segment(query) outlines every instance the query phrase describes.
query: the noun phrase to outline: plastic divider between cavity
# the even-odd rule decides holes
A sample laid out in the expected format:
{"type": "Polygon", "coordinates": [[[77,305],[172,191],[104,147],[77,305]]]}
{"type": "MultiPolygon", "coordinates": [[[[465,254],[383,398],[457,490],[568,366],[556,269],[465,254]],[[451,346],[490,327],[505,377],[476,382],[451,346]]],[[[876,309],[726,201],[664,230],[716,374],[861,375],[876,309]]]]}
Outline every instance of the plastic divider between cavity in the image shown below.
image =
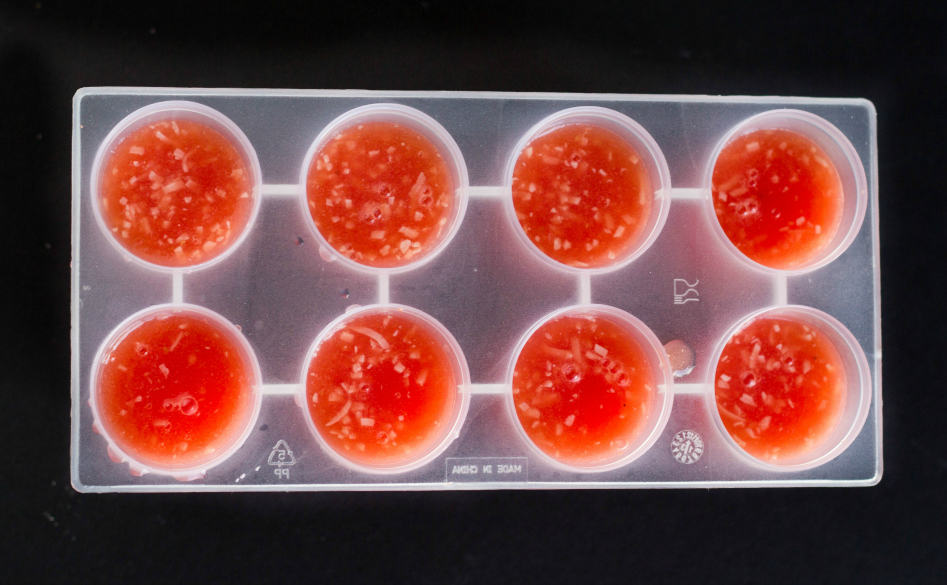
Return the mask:
{"type": "Polygon", "coordinates": [[[670,188],[670,195],[673,200],[699,200],[704,198],[707,193],[707,189],[703,188],[670,188]]]}
{"type": "Polygon", "coordinates": [[[172,302],[178,304],[183,303],[183,273],[177,271],[172,274],[172,302]]]}
{"type": "Polygon", "coordinates": [[[781,306],[788,304],[787,276],[783,274],[778,274],[773,277],[773,284],[774,288],[773,293],[773,304],[781,306]]]}
{"type": "Polygon", "coordinates": [[[471,198],[502,198],[508,192],[506,187],[501,185],[495,186],[488,185],[484,186],[470,186],[468,189],[468,196],[471,198]]]}
{"type": "Polygon", "coordinates": [[[299,392],[300,386],[299,384],[291,383],[285,383],[281,384],[277,383],[265,383],[261,385],[261,394],[264,396],[287,395],[295,395],[299,392]]]}
{"type": "Polygon", "coordinates": [[[584,305],[591,304],[591,276],[587,273],[583,272],[578,275],[577,282],[577,289],[578,303],[584,305]]]}
{"type": "Polygon", "coordinates": [[[377,275],[378,303],[381,304],[390,304],[390,286],[389,275],[386,273],[381,273],[377,275]]]}
{"type": "Polygon", "coordinates": [[[496,395],[505,394],[509,386],[505,383],[472,383],[469,387],[470,394],[475,395],[479,394],[486,395],[491,394],[496,395]]]}
{"type": "Polygon", "coordinates": [[[712,387],[711,384],[703,383],[674,383],[672,386],[672,390],[675,395],[682,395],[686,394],[695,395],[708,393],[712,391],[712,387]]]}
{"type": "Polygon", "coordinates": [[[261,195],[264,197],[287,198],[297,197],[299,190],[299,184],[263,184],[261,188],[261,195]]]}

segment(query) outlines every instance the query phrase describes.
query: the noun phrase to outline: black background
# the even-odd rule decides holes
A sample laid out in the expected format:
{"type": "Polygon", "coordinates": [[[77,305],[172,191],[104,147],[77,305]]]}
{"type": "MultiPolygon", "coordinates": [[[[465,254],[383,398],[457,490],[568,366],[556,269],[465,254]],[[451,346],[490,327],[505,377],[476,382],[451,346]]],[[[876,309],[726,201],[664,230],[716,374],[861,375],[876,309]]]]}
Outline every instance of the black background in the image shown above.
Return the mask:
{"type": "Polygon", "coordinates": [[[29,2],[0,5],[0,176],[3,258],[3,368],[0,374],[0,532],[0,582],[240,582],[245,581],[390,582],[947,582],[947,439],[944,377],[935,366],[944,361],[945,302],[945,101],[947,23],[942,2],[899,8],[866,2],[851,5],[762,2],[742,6],[572,2],[567,4],[501,2],[299,3],[257,8],[225,1],[199,5],[143,0],[114,5],[29,2]],[[94,85],[412,89],[734,94],[867,97],[878,109],[884,335],[885,477],[877,488],[811,489],[312,494],[78,495],[68,484],[69,391],[68,338],[71,96],[80,87],[94,85]]]}

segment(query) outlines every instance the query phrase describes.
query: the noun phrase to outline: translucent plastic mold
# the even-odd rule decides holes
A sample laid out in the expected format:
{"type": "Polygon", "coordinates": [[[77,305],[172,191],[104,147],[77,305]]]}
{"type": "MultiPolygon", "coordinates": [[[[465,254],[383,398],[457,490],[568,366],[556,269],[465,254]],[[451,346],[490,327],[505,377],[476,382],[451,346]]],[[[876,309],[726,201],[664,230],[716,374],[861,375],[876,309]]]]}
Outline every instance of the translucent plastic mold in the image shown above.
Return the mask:
{"type": "MultiPolygon", "coordinates": [[[[876,131],[874,107],[864,100],[827,98],[232,89],[89,88],[76,93],[73,119],[72,394],[71,475],[75,489],[86,492],[262,491],[859,486],[877,484],[882,473],[881,335],[876,131]],[[182,466],[156,464],[123,450],[113,429],[103,426],[94,397],[102,352],[145,314],[187,310],[197,311],[227,331],[254,363],[254,414],[208,460],[182,466]],[[129,130],[173,114],[206,123],[231,141],[253,173],[253,218],[222,255],[191,266],[166,267],[143,261],[117,243],[99,213],[97,196],[103,157],[129,130]],[[410,457],[381,463],[343,454],[338,442],[326,441],[311,417],[306,376],[318,346],[352,318],[395,310],[425,325],[438,342],[457,384],[456,402],[437,419],[444,425],[410,457]],[[399,267],[366,266],[334,250],[316,228],[306,202],[306,176],[314,154],[341,131],[371,121],[394,122],[420,134],[438,150],[456,188],[456,203],[438,243],[399,267]],[[656,399],[641,430],[615,443],[617,453],[589,462],[561,461],[532,442],[512,404],[511,370],[530,333],[553,316],[593,310],[612,317],[634,336],[654,371],[656,399]],[[604,265],[583,268],[554,261],[526,239],[511,200],[512,166],[530,140],[571,124],[599,125],[631,144],[645,166],[654,192],[647,227],[632,247],[604,265]],[[803,457],[772,462],[749,455],[729,434],[716,409],[714,376],[723,345],[741,325],[763,313],[802,319],[831,340],[845,366],[848,395],[837,425],[803,457]],[[725,143],[755,128],[788,128],[816,142],[835,164],[845,195],[840,229],[818,257],[796,270],[775,270],[750,261],[724,235],[710,201],[713,164],[725,143]]],[[[622,353],[604,347],[591,353],[617,362],[622,353]]],[[[375,418],[360,410],[358,425],[374,430],[375,418]]],[[[187,399],[169,402],[169,408],[193,410],[187,399]]],[[[614,377],[627,364],[608,364],[614,377]]],[[[324,414],[327,425],[341,411],[324,414]]],[[[334,369],[322,365],[316,377],[334,369]]]]}

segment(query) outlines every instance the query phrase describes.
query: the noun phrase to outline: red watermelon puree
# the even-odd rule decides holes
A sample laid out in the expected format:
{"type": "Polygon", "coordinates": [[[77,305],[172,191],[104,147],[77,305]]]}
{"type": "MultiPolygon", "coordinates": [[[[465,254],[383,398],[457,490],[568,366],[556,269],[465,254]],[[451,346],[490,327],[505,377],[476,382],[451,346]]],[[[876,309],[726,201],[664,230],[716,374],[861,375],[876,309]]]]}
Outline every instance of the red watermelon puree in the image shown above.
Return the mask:
{"type": "Polygon", "coordinates": [[[202,263],[221,255],[247,227],[253,208],[251,172],[244,158],[229,138],[209,126],[188,119],[170,119],[151,123],[128,134],[114,147],[102,166],[100,181],[100,208],[106,227],[125,249],[143,260],[166,267],[185,267],[202,263]]]}
{"type": "Polygon", "coordinates": [[[741,252],[759,264],[778,269],[798,269],[815,259],[834,237],[840,225],[843,206],[843,192],[840,177],[829,156],[814,142],[801,134],[781,129],[767,129],[754,131],[736,138],[725,146],[716,160],[712,178],[712,196],[716,215],[725,234],[741,252]]]}
{"type": "Polygon", "coordinates": [[[516,216],[528,239],[545,254],[557,262],[580,268],[608,266],[628,253],[639,240],[652,208],[653,188],[644,162],[632,146],[616,134],[603,128],[584,124],[570,124],[553,130],[534,139],[521,152],[513,169],[512,192],[516,216]]]}
{"type": "Polygon", "coordinates": [[[815,327],[787,318],[763,317],[753,321],[733,336],[723,349],[715,373],[716,404],[725,427],[736,443],[754,458],[777,464],[783,459],[803,454],[820,443],[832,430],[840,418],[845,402],[846,377],[841,357],[831,341],[815,327]]]}
{"type": "Polygon", "coordinates": [[[456,204],[455,187],[448,167],[435,145],[418,132],[396,123],[370,122],[344,129],[325,144],[313,157],[307,176],[307,201],[312,218],[318,230],[332,248],[351,260],[367,266],[388,268],[402,266],[424,257],[442,241],[449,229],[448,223],[456,204]]]}
{"type": "Polygon", "coordinates": [[[539,327],[526,342],[514,366],[512,390],[513,403],[518,421],[532,442],[547,455],[563,463],[580,466],[595,466],[620,459],[641,433],[652,409],[656,407],[656,380],[645,354],[645,350],[625,326],[604,316],[571,314],[555,317],[539,327]]]}
{"type": "Polygon", "coordinates": [[[239,343],[227,331],[207,317],[196,313],[178,312],[151,316],[108,346],[104,352],[95,390],[99,423],[119,448],[140,463],[167,469],[184,469],[210,462],[231,447],[248,425],[255,403],[253,369],[239,343]]]}
{"type": "Polygon", "coordinates": [[[445,347],[442,337],[428,324],[414,316],[393,309],[353,316],[328,336],[319,346],[309,366],[305,381],[308,411],[317,431],[327,445],[342,457],[357,464],[370,467],[394,467],[411,463],[425,456],[439,445],[451,427],[460,399],[458,386],[462,381],[455,378],[451,355],[445,347]]]}

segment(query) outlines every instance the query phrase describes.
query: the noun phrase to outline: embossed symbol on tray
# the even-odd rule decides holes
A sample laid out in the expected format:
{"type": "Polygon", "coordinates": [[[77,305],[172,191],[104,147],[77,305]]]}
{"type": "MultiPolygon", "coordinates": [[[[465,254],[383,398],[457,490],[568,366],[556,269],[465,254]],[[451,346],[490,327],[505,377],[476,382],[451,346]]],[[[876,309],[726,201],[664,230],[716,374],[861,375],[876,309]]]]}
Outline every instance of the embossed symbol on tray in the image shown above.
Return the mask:
{"type": "Polygon", "coordinates": [[[677,432],[673,437],[671,443],[671,451],[672,455],[679,463],[686,464],[692,464],[699,460],[704,452],[704,442],[700,434],[695,431],[686,429],[677,432]]]}
{"type": "Polygon", "coordinates": [[[296,460],[292,451],[285,440],[280,439],[274,446],[271,451],[267,460],[267,464],[275,467],[274,474],[279,480],[285,480],[290,478],[290,467],[296,464],[296,460]]]}
{"type": "Polygon", "coordinates": [[[699,302],[699,292],[697,288],[700,280],[695,280],[692,284],[685,279],[679,278],[673,279],[673,296],[675,305],[682,305],[691,302],[699,302]]]}

